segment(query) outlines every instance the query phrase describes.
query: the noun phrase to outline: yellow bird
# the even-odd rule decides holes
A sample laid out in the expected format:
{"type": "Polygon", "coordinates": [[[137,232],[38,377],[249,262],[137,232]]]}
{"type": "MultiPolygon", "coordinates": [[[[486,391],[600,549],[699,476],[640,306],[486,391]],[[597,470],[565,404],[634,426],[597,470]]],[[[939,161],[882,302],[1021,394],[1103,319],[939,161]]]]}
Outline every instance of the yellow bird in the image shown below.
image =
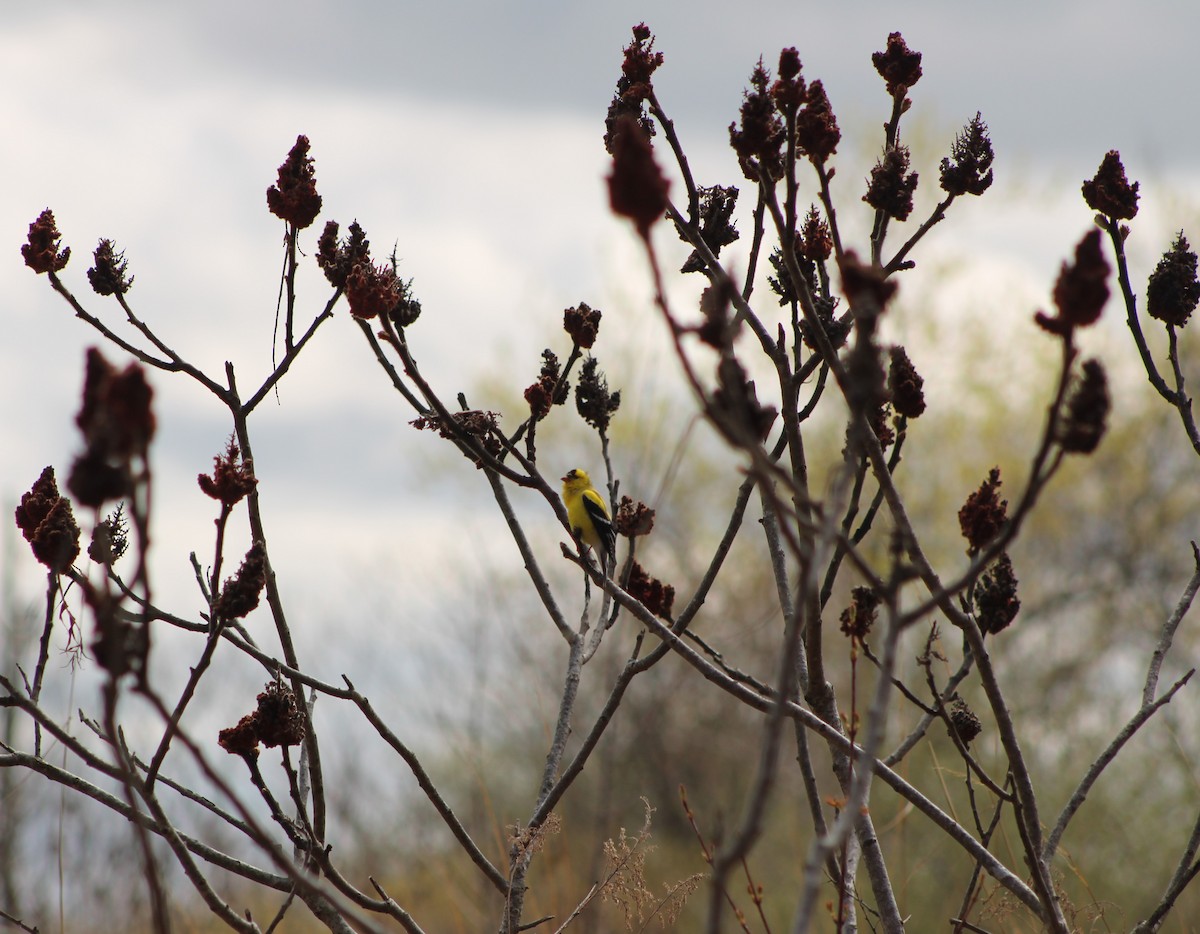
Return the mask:
{"type": "Polygon", "coordinates": [[[600,557],[602,569],[607,574],[615,558],[616,532],[603,497],[595,490],[587,473],[581,469],[572,469],[562,479],[562,497],[573,533],[578,540],[596,551],[600,557]]]}

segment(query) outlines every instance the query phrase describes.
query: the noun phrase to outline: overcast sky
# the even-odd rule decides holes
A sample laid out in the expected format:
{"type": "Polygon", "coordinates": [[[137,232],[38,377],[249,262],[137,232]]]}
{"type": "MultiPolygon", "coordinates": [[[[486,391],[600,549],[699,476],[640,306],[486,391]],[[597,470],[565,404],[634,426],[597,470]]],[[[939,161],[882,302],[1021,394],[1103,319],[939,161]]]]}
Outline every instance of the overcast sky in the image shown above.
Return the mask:
{"type": "MultiPolygon", "coordinates": [[[[99,237],[116,239],[137,279],[129,300],[168,342],[219,379],[224,360],[234,361],[243,388],[257,385],[270,368],[272,320],[281,258],[282,223],[266,211],[264,192],[299,132],[309,135],[325,207],[306,248],[325,219],[362,222],[380,257],[394,244],[426,312],[414,334],[415,351],[448,397],[479,382],[471,367],[484,361],[516,393],[532,379],[541,348],[560,337],[545,325],[581,299],[600,305],[645,294],[645,272],[624,228],[607,215],[602,123],[632,24],[645,20],[667,60],[655,81],[703,183],[742,181],[725,143],[748,75],[760,54],[773,69],[781,46],[797,46],[808,78],[822,78],[844,130],[846,159],[875,148],[888,103],[869,58],[895,29],[924,56],[925,77],[913,91],[912,126],[945,140],[979,109],[990,125],[997,154],[995,200],[1027,198],[1009,220],[1027,228],[1003,234],[976,203],[964,208],[965,231],[1018,252],[1036,239],[1040,289],[1087,225],[1088,213],[1073,193],[1109,148],[1119,148],[1132,175],[1152,186],[1167,226],[1183,227],[1197,218],[1195,41],[1200,34],[1200,5],[1171,1],[1130,5],[1112,0],[1006,3],[644,3],[319,2],[87,3],[62,0],[7,9],[0,48],[5,133],[0,148],[0,304],[5,336],[0,345],[0,496],[14,501],[50,462],[65,476],[73,452],[83,349],[97,339],[22,263],[18,248],[38,211],[51,206],[73,255],[63,280],[115,324],[117,311],[90,294],[84,274],[99,237]],[[1068,198],[1031,215],[1028,199],[1046,179],[1070,179],[1068,198]]],[[[265,505],[299,593],[320,568],[345,565],[333,584],[367,577],[393,552],[410,556],[395,573],[424,581],[436,563],[422,543],[447,512],[444,502],[401,495],[429,488],[417,440],[341,309],[257,420],[259,473],[272,492],[265,505]]],[[[161,431],[154,456],[160,484],[158,541],[177,552],[156,572],[168,591],[189,586],[183,554],[205,547],[213,511],[193,485],[230,430],[217,405],[187,380],[154,374],[161,431]]],[[[311,316],[329,294],[322,280],[310,274],[301,321],[311,316]]],[[[16,553],[23,588],[37,579],[23,545],[16,553]]],[[[861,194],[855,173],[845,172],[843,202],[852,207],[861,194]]]]}

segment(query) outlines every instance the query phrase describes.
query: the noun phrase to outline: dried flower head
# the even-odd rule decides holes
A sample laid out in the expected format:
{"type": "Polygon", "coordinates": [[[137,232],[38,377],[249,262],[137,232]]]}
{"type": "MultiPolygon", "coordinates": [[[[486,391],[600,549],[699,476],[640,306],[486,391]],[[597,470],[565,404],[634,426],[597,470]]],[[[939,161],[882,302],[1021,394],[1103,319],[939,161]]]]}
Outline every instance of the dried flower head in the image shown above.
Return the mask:
{"type": "MultiPolygon", "coordinates": [[[[409,423],[418,430],[436,430],[441,437],[459,442],[464,435],[471,439],[491,456],[498,456],[503,448],[499,440],[498,413],[490,411],[476,410],[451,413],[450,424],[436,415],[422,416],[409,423]]],[[[483,464],[482,459],[476,457],[475,462],[477,468],[481,468],[483,464]]]]}
{"type": "Polygon", "coordinates": [[[640,564],[634,561],[626,589],[629,594],[639,601],[654,615],[669,622],[675,594],[673,586],[651,577],[640,564]]]}
{"type": "Polygon", "coordinates": [[[230,754],[246,757],[258,757],[260,743],[268,747],[297,745],[303,741],[305,730],[304,718],[289,687],[279,681],[273,681],[257,696],[257,706],[255,711],[241,718],[237,725],[220,731],[218,741],[221,747],[230,754]]]}
{"type": "Polygon", "coordinates": [[[784,114],[794,111],[806,101],[806,88],[804,79],[801,73],[802,65],[798,52],[793,46],[782,50],[779,58],[778,78],[771,88],[770,95],[780,113],[784,114]]]}
{"type": "Polygon", "coordinates": [[[706,287],[701,293],[699,306],[704,321],[694,330],[702,342],[719,350],[731,348],[734,340],[741,328],[742,320],[731,313],[734,288],[726,277],[706,287]]]}
{"type": "Polygon", "coordinates": [[[29,225],[27,243],[22,245],[21,252],[25,262],[37,274],[57,272],[64,268],[70,257],[70,247],[59,250],[61,235],[57,229],[53,211],[46,209],[29,225]]]}
{"type": "Polygon", "coordinates": [[[1100,229],[1092,228],[1077,245],[1073,264],[1064,262],[1054,288],[1053,298],[1059,312],[1052,318],[1039,311],[1034,320],[1043,328],[1051,333],[1067,336],[1076,328],[1091,325],[1097,320],[1109,296],[1107,278],[1111,270],[1102,250],[1100,229]]]}
{"type": "Polygon", "coordinates": [[[808,87],[806,104],[797,114],[795,128],[797,149],[800,153],[807,156],[814,165],[822,165],[835,153],[841,136],[837,122],[821,80],[815,80],[808,87]]]}
{"type": "Polygon", "coordinates": [[[257,480],[254,475],[252,460],[243,459],[235,437],[231,434],[224,452],[214,458],[214,469],[211,476],[202,474],[198,475],[198,484],[203,493],[229,507],[233,506],[254,490],[257,480]]]}
{"type": "Polygon", "coordinates": [[[644,22],[632,28],[633,40],[624,50],[625,55],[622,67],[622,75],[629,81],[631,86],[645,86],[650,84],[653,73],[663,62],[663,55],[652,51],[654,36],[644,22]]]}
{"type": "Polygon", "coordinates": [[[80,553],[80,530],[74,518],[70,502],[59,493],[53,467],[47,466],[29,491],[23,494],[15,512],[16,524],[30,545],[36,559],[56,574],[64,573],[73,563],[80,553]]]}
{"type": "Polygon", "coordinates": [[[1181,231],[1170,249],[1163,255],[1149,279],[1147,290],[1147,311],[1153,317],[1175,327],[1183,327],[1200,300],[1200,284],[1197,280],[1197,254],[1190,251],[1188,242],[1181,231]]]}
{"type": "MultiPolygon", "coordinates": [[[[740,235],[732,218],[739,192],[735,186],[715,186],[699,188],[700,236],[715,257],[719,257],[722,248],[738,239],[740,235]]],[[[698,251],[694,250],[681,267],[681,273],[700,272],[705,269],[705,262],[698,251]]],[[[681,240],[687,240],[682,228],[676,221],[676,227],[681,240]]]]}
{"type": "Polygon", "coordinates": [[[961,531],[969,546],[968,553],[973,554],[981,550],[998,535],[1007,520],[1007,500],[999,498],[999,489],[1002,484],[999,467],[994,467],[978,489],[970,495],[958,514],[961,531]]]}
{"type": "Polygon", "coordinates": [[[312,224],[321,210],[322,200],[316,189],[313,160],[309,155],[310,144],[307,136],[299,135],[285,162],[278,169],[277,183],[267,189],[267,201],[270,212],[298,229],[303,229],[312,224]]]}
{"type": "Polygon", "coordinates": [[[594,309],[582,301],[577,307],[564,309],[564,329],[572,339],[575,344],[584,349],[592,348],[597,337],[602,314],[599,309],[594,309]]]}
{"type": "Polygon", "coordinates": [[[1082,194],[1087,204],[1094,210],[1111,219],[1132,219],[1137,213],[1138,192],[1139,182],[1129,183],[1118,150],[1112,150],[1106,154],[1095,176],[1082,184],[1082,194]]]}
{"type": "Polygon", "coordinates": [[[330,284],[339,289],[345,288],[347,279],[352,269],[359,264],[370,264],[370,245],[361,226],[355,221],[350,224],[348,237],[339,243],[339,224],[328,220],[319,238],[316,260],[330,284]]]}
{"type": "Polygon", "coordinates": [[[130,491],[131,459],[144,459],[155,430],[155,420],[151,407],[152,392],[146,380],[144,369],[134,362],[123,371],[117,371],[96,348],[90,348],[87,354],[82,406],[76,421],[84,436],[85,450],[75,461],[67,486],[80,504],[97,508],[107,500],[123,498],[130,491]]]}
{"type": "MultiPolygon", "coordinates": [[[[414,297],[412,290],[412,279],[401,281],[401,299],[387,312],[387,316],[396,329],[403,329],[413,324],[420,317],[422,310],[421,302],[414,297]]],[[[393,261],[393,271],[395,266],[393,261]]]]}
{"type": "Polygon", "coordinates": [[[393,264],[377,264],[361,261],[352,267],[345,281],[345,292],[351,313],[354,317],[365,320],[384,315],[400,328],[415,321],[421,312],[420,303],[411,298],[411,281],[407,282],[399,277],[393,264]]]}
{"type": "Polygon", "coordinates": [[[635,120],[624,116],[617,124],[617,135],[613,143],[613,157],[612,170],[608,177],[610,203],[614,213],[629,218],[634,224],[640,236],[647,238],[651,228],[663,215],[667,209],[669,184],[656,163],[649,138],[635,120]]]}
{"type": "Polygon", "coordinates": [[[851,305],[857,319],[875,318],[884,311],[897,289],[897,283],[887,276],[884,270],[873,263],[860,261],[856,253],[851,250],[846,252],[839,265],[842,281],[842,289],[851,305]]]}
{"type": "Polygon", "coordinates": [[[908,48],[900,32],[894,32],[889,34],[885,51],[872,53],[872,61],[877,71],[886,81],[888,94],[895,98],[902,98],[923,74],[921,66],[922,54],[908,48]]]}
{"type": "MultiPolygon", "coordinates": [[[[838,350],[845,344],[853,325],[848,315],[844,320],[833,315],[839,300],[815,297],[814,302],[818,323],[833,350],[838,350]]],[[[816,336],[816,330],[809,318],[805,317],[800,322],[800,331],[804,344],[811,350],[818,351],[819,345],[816,336]]]]}
{"type": "Polygon", "coordinates": [[[806,259],[814,263],[827,260],[831,254],[833,247],[831,235],[828,225],[819,209],[814,203],[805,217],[799,236],[800,243],[799,252],[806,259]]]}
{"type": "Polygon", "coordinates": [[[779,413],[773,405],[764,406],[758,400],[754,381],[748,379],[744,370],[733,355],[723,355],[717,370],[718,387],[713,392],[709,411],[714,424],[730,443],[737,447],[751,446],[762,443],[779,413]]]}
{"type": "Polygon", "coordinates": [[[622,74],[618,80],[615,93],[606,116],[605,148],[610,154],[615,155],[615,140],[621,131],[620,126],[623,119],[633,120],[649,138],[655,133],[652,121],[646,115],[643,108],[644,102],[653,94],[652,74],[664,61],[662,53],[653,51],[654,38],[647,26],[642,22],[633,28],[633,40],[625,47],[622,74]]]}
{"type": "Polygon", "coordinates": [[[729,130],[731,145],[737,154],[745,177],[753,182],[758,182],[758,166],[771,178],[776,180],[782,176],[783,166],[781,151],[786,135],[784,126],[769,92],[770,75],[760,59],[750,78],[750,87],[744,93],[740,111],[740,123],[730,123],[729,130]]]}
{"type": "Polygon", "coordinates": [[[986,123],[981,119],[981,115],[978,111],[975,116],[956,137],[951,149],[951,156],[942,160],[940,166],[940,184],[943,190],[952,195],[982,195],[993,183],[992,165],[994,154],[986,123]]]}
{"type": "Polygon", "coordinates": [[[569,383],[565,381],[559,385],[561,367],[555,354],[546,348],[542,354],[542,364],[538,380],[525,390],[524,397],[530,406],[532,418],[539,420],[549,413],[551,406],[564,404],[569,394],[569,383]]]}
{"type": "Polygon", "coordinates": [[[259,754],[259,741],[256,715],[252,713],[242,717],[235,726],[223,729],[218,733],[218,742],[221,748],[232,755],[251,758],[256,758],[259,754]]]}
{"type": "Polygon", "coordinates": [[[871,171],[867,191],[862,200],[897,221],[905,221],[913,209],[913,194],[918,183],[918,173],[907,173],[910,156],[908,148],[904,146],[894,146],[885,151],[871,171]]]}
{"type": "Polygon", "coordinates": [[[614,522],[618,534],[629,538],[633,538],[647,535],[652,531],[655,517],[655,511],[643,503],[623,495],[618,505],[614,522]]]}
{"type": "MultiPolygon", "coordinates": [[[[799,303],[801,290],[797,288],[782,249],[776,246],[768,256],[769,263],[774,271],[775,276],[768,276],[768,282],[772,291],[779,296],[779,305],[783,306],[799,303]]],[[[810,295],[817,295],[817,267],[804,253],[801,231],[797,233],[793,241],[795,259],[810,295]]]]}
{"type": "Polygon", "coordinates": [[[602,433],[607,430],[611,417],[619,408],[621,400],[620,391],[610,392],[604,374],[599,370],[596,358],[589,356],[584,361],[581,367],[580,376],[575,392],[576,412],[593,428],[602,433]]]}
{"type": "Polygon", "coordinates": [[[345,290],[350,312],[357,319],[368,320],[384,314],[400,300],[400,281],[388,266],[369,263],[358,263],[350,271],[346,279],[345,290]]]}
{"type": "Polygon", "coordinates": [[[1065,452],[1088,454],[1094,451],[1102,438],[1107,426],[1107,418],[1111,405],[1108,391],[1106,374],[1100,361],[1090,358],[1082,364],[1080,376],[1075,379],[1065,405],[1065,410],[1058,430],[1057,439],[1065,452]]]}
{"type": "Polygon", "coordinates": [[[851,604],[841,613],[840,620],[842,634],[861,643],[865,640],[877,618],[877,610],[881,600],[873,588],[864,586],[853,587],[851,604]]]}
{"type": "Polygon", "coordinates": [[[111,240],[101,239],[94,253],[94,266],[87,271],[89,282],[96,293],[103,296],[116,294],[123,295],[128,291],[135,278],[127,275],[127,263],[122,252],[117,252],[111,240]]]}
{"type": "Polygon", "coordinates": [[[305,733],[304,719],[291,688],[278,680],[267,684],[265,690],[257,696],[257,708],[255,712],[259,739],[267,747],[299,745],[303,740],[305,733]]]}
{"type": "Polygon", "coordinates": [[[263,588],[266,582],[266,557],[263,542],[255,542],[247,552],[236,574],[225,581],[220,594],[214,605],[214,615],[220,620],[228,620],[244,618],[258,606],[263,588]]]}
{"type": "Polygon", "coordinates": [[[896,436],[893,426],[893,411],[889,402],[879,401],[872,410],[867,413],[867,420],[881,447],[885,451],[894,443],[896,436]]]}
{"type": "Polygon", "coordinates": [[[110,567],[126,553],[128,546],[128,522],[124,514],[124,505],[119,503],[114,510],[94,527],[91,541],[88,548],[88,555],[91,560],[110,567]]]}
{"type": "Polygon", "coordinates": [[[955,695],[947,706],[947,713],[950,724],[964,746],[968,746],[982,731],[982,725],[980,720],[961,697],[955,695]]]}
{"type": "Polygon", "coordinates": [[[923,394],[923,379],[916,371],[904,348],[900,346],[892,346],[890,350],[890,365],[888,373],[888,387],[893,408],[897,414],[912,419],[919,417],[925,410],[926,404],[923,394]]]}
{"type": "Polygon", "coordinates": [[[1017,595],[1018,584],[1009,555],[1004,551],[981,577],[975,589],[974,598],[978,623],[983,634],[995,634],[1007,627],[1015,618],[1020,608],[1020,601],[1017,595]]]}

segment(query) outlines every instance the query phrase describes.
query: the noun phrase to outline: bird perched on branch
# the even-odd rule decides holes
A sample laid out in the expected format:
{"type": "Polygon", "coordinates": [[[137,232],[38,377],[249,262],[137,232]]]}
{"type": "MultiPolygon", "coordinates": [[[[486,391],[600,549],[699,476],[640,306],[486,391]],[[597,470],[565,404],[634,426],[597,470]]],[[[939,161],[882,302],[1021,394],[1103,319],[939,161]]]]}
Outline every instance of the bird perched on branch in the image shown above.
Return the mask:
{"type": "Polygon", "coordinates": [[[607,576],[615,560],[616,532],[603,497],[595,490],[587,473],[581,469],[572,469],[562,479],[562,497],[573,533],[578,541],[596,551],[600,559],[602,569],[607,576]]]}

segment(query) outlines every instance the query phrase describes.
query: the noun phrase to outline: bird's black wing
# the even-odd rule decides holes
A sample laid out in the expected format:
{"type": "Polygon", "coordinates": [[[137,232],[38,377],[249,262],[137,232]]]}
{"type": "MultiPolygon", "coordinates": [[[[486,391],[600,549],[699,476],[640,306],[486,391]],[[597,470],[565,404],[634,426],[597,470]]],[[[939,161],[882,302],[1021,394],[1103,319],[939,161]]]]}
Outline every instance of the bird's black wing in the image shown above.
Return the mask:
{"type": "Polygon", "coordinates": [[[615,526],[600,502],[585,494],[583,500],[584,506],[603,544],[606,557],[610,559],[615,558],[616,534],[615,526]]]}

